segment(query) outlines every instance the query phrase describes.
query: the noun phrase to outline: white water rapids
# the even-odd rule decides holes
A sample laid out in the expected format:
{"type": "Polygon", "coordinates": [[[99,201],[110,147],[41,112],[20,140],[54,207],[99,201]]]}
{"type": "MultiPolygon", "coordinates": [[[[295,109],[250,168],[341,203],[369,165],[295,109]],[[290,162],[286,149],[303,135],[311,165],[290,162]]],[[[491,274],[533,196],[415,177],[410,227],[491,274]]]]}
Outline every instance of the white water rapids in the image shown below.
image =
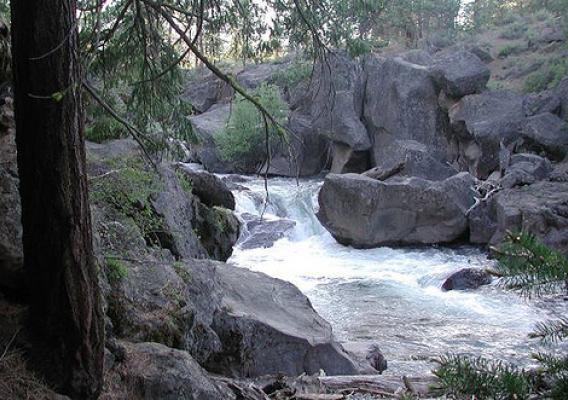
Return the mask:
{"type": "MultiPolygon", "coordinates": [[[[246,249],[237,246],[229,262],[291,282],[309,297],[315,309],[332,324],[336,338],[342,342],[362,349],[372,343],[378,343],[390,364],[386,373],[403,374],[417,374],[432,370],[432,357],[450,352],[485,356],[513,361],[525,365],[529,363],[528,354],[538,348],[537,344],[526,337],[536,322],[549,317],[549,311],[514,293],[506,292],[494,284],[475,291],[459,291],[443,292],[440,288],[445,278],[451,273],[465,267],[480,267],[492,264],[481,250],[466,246],[459,247],[385,248],[358,250],[338,244],[317,220],[315,213],[321,180],[301,180],[297,186],[295,179],[270,179],[269,184],[270,201],[265,214],[266,219],[286,218],[296,222],[295,228],[269,248],[246,249]]],[[[242,177],[246,181],[238,183],[249,190],[235,190],[237,215],[245,213],[260,215],[263,208],[264,186],[262,179],[242,177]]]]}

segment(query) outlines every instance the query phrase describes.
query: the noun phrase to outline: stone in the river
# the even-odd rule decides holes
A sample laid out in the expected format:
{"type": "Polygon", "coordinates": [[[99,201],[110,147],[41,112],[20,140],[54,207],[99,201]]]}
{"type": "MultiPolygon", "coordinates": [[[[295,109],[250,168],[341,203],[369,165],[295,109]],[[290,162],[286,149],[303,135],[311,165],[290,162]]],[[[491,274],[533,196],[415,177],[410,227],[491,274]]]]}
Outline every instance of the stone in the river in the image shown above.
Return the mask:
{"type": "Polygon", "coordinates": [[[319,195],[320,210],[317,215],[321,223],[340,243],[358,248],[369,248],[387,245],[404,245],[446,243],[454,241],[463,236],[467,229],[467,210],[474,202],[472,188],[475,179],[468,173],[461,173],[442,181],[430,181],[419,178],[392,178],[383,182],[361,175],[351,174],[339,175],[331,174],[327,176],[319,195]]]}
{"type": "Polygon", "coordinates": [[[450,275],[445,281],[442,286],[442,289],[446,291],[455,290],[461,290],[476,289],[481,286],[490,284],[492,280],[491,275],[486,271],[474,268],[464,268],[450,275]]]}
{"type": "Polygon", "coordinates": [[[296,222],[292,220],[286,219],[267,220],[251,214],[245,213],[240,216],[246,221],[246,228],[248,232],[248,235],[242,237],[240,246],[244,249],[267,248],[273,246],[276,241],[284,237],[289,231],[295,227],[296,222]]]}

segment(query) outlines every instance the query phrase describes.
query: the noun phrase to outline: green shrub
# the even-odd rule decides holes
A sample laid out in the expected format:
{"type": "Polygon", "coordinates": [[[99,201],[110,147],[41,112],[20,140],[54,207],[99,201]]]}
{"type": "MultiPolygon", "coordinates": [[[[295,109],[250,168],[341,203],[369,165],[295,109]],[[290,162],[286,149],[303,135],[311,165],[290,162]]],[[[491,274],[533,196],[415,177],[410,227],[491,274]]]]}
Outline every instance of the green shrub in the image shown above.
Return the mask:
{"type": "Polygon", "coordinates": [[[163,231],[163,219],[154,211],[149,198],[163,189],[161,181],[153,171],[146,169],[141,159],[137,158],[128,159],[116,159],[108,162],[109,166],[114,169],[99,177],[95,176],[90,179],[91,200],[105,205],[114,209],[126,217],[131,219],[140,230],[147,242],[151,244],[159,243],[158,235],[163,231]]]}
{"type": "Polygon", "coordinates": [[[542,91],[548,89],[554,88],[564,77],[568,76],[568,59],[565,57],[558,57],[551,60],[537,71],[528,76],[525,82],[524,89],[526,93],[542,91]]]}
{"type": "Polygon", "coordinates": [[[527,28],[525,24],[521,22],[516,22],[518,23],[511,24],[506,27],[505,28],[500,34],[500,38],[511,40],[519,39],[524,36],[527,30],[527,28]]]}
{"type": "Polygon", "coordinates": [[[277,71],[272,77],[272,81],[278,85],[292,87],[296,85],[302,81],[307,79],[311,76],[313,65],[311,62],[303,60],[295,60],[293,64],[287,68],[282,70],[277,71]]]}
{"type": "Polygon", "coordinates": [[[521,46],[519,45],[506,45],[499,50],[498,55],[499,58],[505,58],[510,56],[520,54],[525,49],[521,46]]]}
{"type": "MultiPolygon", "coordinates": [[[[94,142],[99,143],[109,140],[122,138],[128,136],[128,132],[124,126],[113,117],[97,103],[92,100],[86,106],[87,121],[85,129],[85,135],[86,139],[94,142]]],[[[120,113],[125,113],[127,107],[119,95],[115,92],[111,92],[106,99],[107,104],[120,113]]]]}
{"type": "Polygon", "coordinates": [[[106,261],[107,276],[110,283],[116,283],[120,281],[128,276],[128,270],[125,264],[118,259],[111,257],[107,257],[105,261],[106,261]]]}
{"type": "Polygon", "coordinates": [[[191,195],[193,187],[193,184],[191,180],[183,171],[177,170],[175,172],[178,179],[178,181],[183,191],[191,195]]]}
{"type": "MultiPolygon", "coordinates": [[[[245,99],[238,95],[232,104],[231,116],[225,129],[214,138],[222,159],[232,162],[237,168],[246,171],[252,169],[266,159],[266,133],[264,121],[254,104],[245,99]]],[[[287,106],[280,96],[277,86],[262,84],[253,94],[259,101],[272,115],[279,123],[283,123],[287,114],[287,106]]],[[[268,137],[272,145],[276,144],[278,139],[282,140],[281,133],[277,127],[268,125],[268,137]]]]}
{"type": "Polygon", "coordinates": [[[354,58],[366,54],[371,53],[373,49],[373,42],[363,39],[359,38],[355,38],[347,41],[346,46],[348,53],[354,58]]]}

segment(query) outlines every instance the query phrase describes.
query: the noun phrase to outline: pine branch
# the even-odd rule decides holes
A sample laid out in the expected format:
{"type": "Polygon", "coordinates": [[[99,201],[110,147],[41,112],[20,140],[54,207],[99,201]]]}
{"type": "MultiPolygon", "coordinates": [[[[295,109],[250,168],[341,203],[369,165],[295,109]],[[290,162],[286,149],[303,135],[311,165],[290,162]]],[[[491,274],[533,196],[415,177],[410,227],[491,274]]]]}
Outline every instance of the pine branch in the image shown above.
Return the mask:
{"type": "Polygon", "coordinates": [[[127,129],[127,130],[138,144],[142,150],[146,158],[155,170],[157,170],[157,166],[156,164],[150,155],[143,141],[144,140],[151,141],[149,142],[154,143],[135,127],[123,118],[115,111],[101,98],[93,87],[87,82],[83,80],[82,84],[88,94],[98,103],[114,118],[127,129]]]}
{"type": "Polygon", "coordinates": [[[564,317],[559,319],[546,321],[546,322],[537,324],[534,332],[529,335],[532,338],[537,338],[541,340],[545,343],[556,343],[565,340],[568,336],[568,318],[564,317]]]}
{"type": "Polygon", "coordinates": [[[561,253],[538,242],[534,236],[526,233],[509,233],[505,242],[496,253],[499,264],[497,268],[499,273],[503,276],[504,285],[509,288],[519,290],[525,294],[538,296],[548,293],[557,293],[562,291],[566,281],[568,281],[568,259],[561,253]]]}

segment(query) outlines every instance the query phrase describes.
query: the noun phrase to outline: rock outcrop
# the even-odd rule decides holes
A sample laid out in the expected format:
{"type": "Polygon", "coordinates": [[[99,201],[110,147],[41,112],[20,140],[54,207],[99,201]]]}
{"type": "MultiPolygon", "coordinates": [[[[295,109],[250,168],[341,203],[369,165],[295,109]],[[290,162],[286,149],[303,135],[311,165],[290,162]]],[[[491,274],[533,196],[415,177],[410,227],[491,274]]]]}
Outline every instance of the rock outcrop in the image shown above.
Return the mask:
{"type": "Polygon", "coordinates": [[[385,245],[402,245],[448,243],[461,238],[467,232],[467,211],[474,201],[471,189],[475,179],[467,173],[461,173],[442,181],[430,181],[419,178],[393,178],[383,182],[360,175],[351,174],[341,175],[328,175],[319,195],[320,210],[317,215],[320,221],[340,243],[360,248],[375,247],[385,245]]]}

